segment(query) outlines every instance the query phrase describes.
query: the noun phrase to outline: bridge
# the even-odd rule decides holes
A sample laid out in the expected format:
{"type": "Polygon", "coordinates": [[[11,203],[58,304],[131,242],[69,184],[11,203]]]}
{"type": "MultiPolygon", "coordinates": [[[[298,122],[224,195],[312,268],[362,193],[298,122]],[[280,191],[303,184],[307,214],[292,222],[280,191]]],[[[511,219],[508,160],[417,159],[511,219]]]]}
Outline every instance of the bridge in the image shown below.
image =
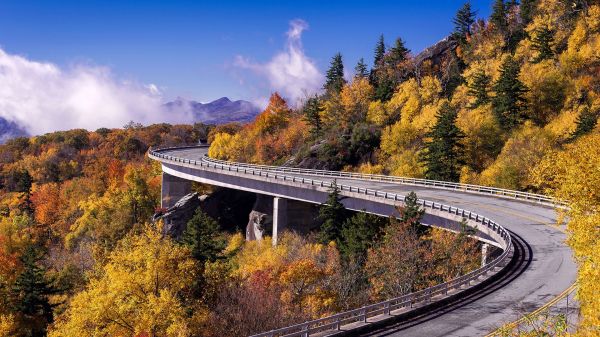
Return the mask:
{"type": "Polygon", "coordinates": [[[481,268],[450,281],[424,290],[316,320],[262,333],[256,336],[323,336],[347,334],[360,335],[443,336],[484,336],[505,323],[514,321],[556,299],[574,284],[577,270],[563,230],[553,225],[557,221],[554,207],[562,205],[551,198],[541,195],[481,186],[390,176],[257,165],[216,160],[207,156],[207,146],[150,150],[149,157],[162,163],[162,207],[169,207],[191,190],[191,181],[246,191],[273,197],[273,241],[275,245],[279,233],[287,228],[294,228],[294,219],[288,217],[289,205],[301,203],[321,204],[325,201],[333,183],[338,185],[346,208],[386,216],[397,215],[396,206],[402,206],[405,195],[412,191],[418,193],[419,202],[426,211],[423,223],[453,231],[459,230],[461,220],[477,230],[474,236],[487,245],[498,247],[502,252],[482,264],[481,268]]]}

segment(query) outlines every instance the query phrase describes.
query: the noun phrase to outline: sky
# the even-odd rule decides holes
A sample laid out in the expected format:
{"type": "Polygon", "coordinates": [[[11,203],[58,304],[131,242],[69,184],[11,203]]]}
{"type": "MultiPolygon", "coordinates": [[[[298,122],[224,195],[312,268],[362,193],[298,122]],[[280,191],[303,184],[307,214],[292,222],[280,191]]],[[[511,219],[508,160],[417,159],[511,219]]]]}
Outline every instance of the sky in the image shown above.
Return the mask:
{"type": "MultiPolygon", "coordinates": [[[[151,122],[160,119],[160,111],[149,108],[157,102],[165,102],[178,97],[205,102],[224,96],[264,104],[271,92],[278,91],[291,100],[296,100],[320,87],[331,57],[341,51],[349,75],[360,57],[371,63],[375,44],[380,34],[385,34],[386,44],[392,45],[395,38],[401,37],[414,54],[445,37],[453,29],[452,18],[464,1],[359,1],[355,0],[301,1],[181,1],[126,1],[64,0],[58,1],[0,0],[0,117],[27,124],[23,111],[38,111],[31,114],[49,119],[56,117],[47,110],[57,111],[58,116],[72,118],[84,116],[73,124],[89,128],[85,121],[98,105],[106,105],[99,115],[118,120],[137,106],[141,116],[130,116],[142,122],[151,122]]],[[[491,7],[491,1],[471,1],[478,17],[488,17],[491,7]]],[[[182,113],[173,120],[184,121],[190,117],[182,113]]]]}

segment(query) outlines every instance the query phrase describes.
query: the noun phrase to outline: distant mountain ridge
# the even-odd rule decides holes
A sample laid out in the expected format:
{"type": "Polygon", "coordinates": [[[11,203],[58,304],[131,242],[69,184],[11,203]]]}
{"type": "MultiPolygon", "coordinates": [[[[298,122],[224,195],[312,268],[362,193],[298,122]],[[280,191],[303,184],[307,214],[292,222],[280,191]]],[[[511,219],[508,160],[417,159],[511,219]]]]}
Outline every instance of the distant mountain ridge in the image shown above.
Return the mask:
{"type": "Polygon", "coordinates": [[[220,124],[232,122],[237,122],[244,123],[252,121],[261,110],[250,102],[242,100],[231,101],[228,97],[223,97],[211,102],[205,103],[198,102],[181,98],[175,100],[164,105],[168,110],[182,110],[186,112],[191,112],[194,116],[195,121],[210,124],[220,124]]]}
{"type": "Polygon", "coordinates": [[[14,122],[6,120],[5,118],[0,117],[0,144],[4,143],[8,140],[14,138],[24,136],[28,136],[27,132],[21,127],[14,122]]]}

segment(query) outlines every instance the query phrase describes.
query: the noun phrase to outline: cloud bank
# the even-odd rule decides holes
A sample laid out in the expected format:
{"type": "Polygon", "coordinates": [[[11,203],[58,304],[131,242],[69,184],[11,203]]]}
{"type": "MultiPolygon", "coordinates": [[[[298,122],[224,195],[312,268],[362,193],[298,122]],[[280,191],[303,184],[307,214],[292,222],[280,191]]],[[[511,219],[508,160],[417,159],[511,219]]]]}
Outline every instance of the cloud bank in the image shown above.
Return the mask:
{"type": "Polygon", "coordinates": [[[144,124],[167,121],[172,122],[191,122],[192,116],[184,109],[172,111],[166,117],[162,104],[162,97],[159,88],[155,84],[144,85],[131,81],[116,79],[108,68],[88,65],[77,65],[64,70],[51,63],[33,61],[21,56],[11,55],[0,49],[0,117],[17,124],[33,135],[59,130],[82,128],[92,130],[102,127],[121,127],[130,120],[144,124]]]}
{"type": "Polygon", "coordinates": [[[268,62],[263,64],[259,63],[255,63],[242,56],[237,56],[234,64],[239,67],[251,70],[264,77],[268,80],[271,89],[279,92],[293,102],[297,102],[309,95],[320,91],[324,82],[324,76],[317,67],[314,61],[306,55],[302,45],[301,37],[303,32],[308,28],[308,24],[304,20],[297,19],[291,21],[289,30],[287,32],[287,39],[285,49],[277,54],[268,62]]]}

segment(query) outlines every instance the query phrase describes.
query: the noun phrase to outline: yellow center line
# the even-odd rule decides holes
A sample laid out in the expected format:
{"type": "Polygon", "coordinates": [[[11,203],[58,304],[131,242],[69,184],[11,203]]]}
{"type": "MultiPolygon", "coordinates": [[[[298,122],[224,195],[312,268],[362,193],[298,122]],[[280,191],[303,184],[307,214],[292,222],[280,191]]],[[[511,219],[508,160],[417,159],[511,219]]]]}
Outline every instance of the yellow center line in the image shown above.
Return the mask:
{"type": "MultiPolygon", "coordinates": [[[[569,287],[559,294],[537,309],[528,314],[524,315],[520,318],[514,321],[510,322],[486,335],[484,336],[487,337],[498,336],[504,331],[513,329],[527,320],[527,316],[534,316],[542,312],[552,306],[575,290],[578,282],[573,282],[569,287]]],[[[540,223],[556,229],[564,233],[567,233],[565,229],[558,225],[553,224],[516,212],[508,210],[504,208],[486,205],[480,205],[482,208],[497,211],[524,219],[540,223]]]]}

